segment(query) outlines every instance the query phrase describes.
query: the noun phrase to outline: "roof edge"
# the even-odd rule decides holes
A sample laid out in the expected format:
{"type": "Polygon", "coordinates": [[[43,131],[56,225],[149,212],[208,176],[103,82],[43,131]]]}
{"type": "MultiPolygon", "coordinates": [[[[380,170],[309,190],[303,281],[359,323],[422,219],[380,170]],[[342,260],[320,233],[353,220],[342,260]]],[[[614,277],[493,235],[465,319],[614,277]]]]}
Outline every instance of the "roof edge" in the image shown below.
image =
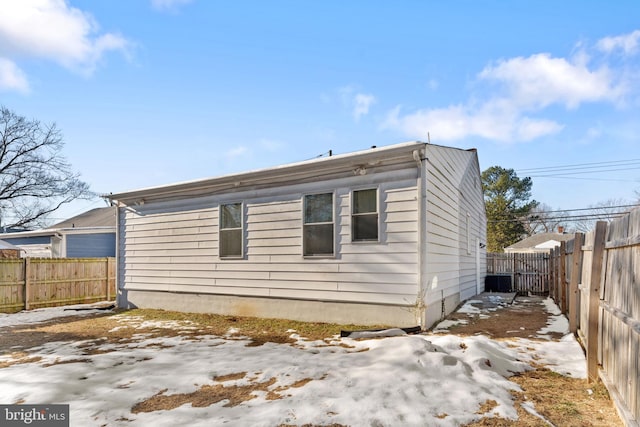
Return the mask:
{"type": "Polygon", "coordinates": [[[374,146],[368,149],[325,157],[321,157],[303,161],[285,164],[277,166],[206,178],[144,188],[128,191],[108,194],[102,196],[112,201],[125,201],[147,197],[160,197],[164,194],[174,194],[182,190],[189,190],[208,187],[220,183],[239,181],[248,177],[257,177],[282,176],[297,170],[307,170],[321,167],[326,164],[332,164],[344,167],[350,164],[350,160],[381,157],[395,153],[411,152],[417,148],[425,147],[426,143],[419,141],[410,141],[402,143],[381,147],[374,146]]]}

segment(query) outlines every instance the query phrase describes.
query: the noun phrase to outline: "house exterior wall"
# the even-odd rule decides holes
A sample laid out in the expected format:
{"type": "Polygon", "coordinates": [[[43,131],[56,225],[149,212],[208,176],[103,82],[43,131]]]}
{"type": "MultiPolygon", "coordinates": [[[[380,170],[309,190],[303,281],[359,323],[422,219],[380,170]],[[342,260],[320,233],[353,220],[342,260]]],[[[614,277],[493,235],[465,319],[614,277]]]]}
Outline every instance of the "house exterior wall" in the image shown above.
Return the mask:
{"type": "Polygon", "coordinates": [[[415,302],[418,285],[416,202],[416,167],[397,171],[254,191],[168,202],[147,203],[143,206],[120,210],[120,278],[128,305],[143,307],[168,304],[174,307],[178,304],[194,308],[194,293],[208,301],[207,306],[212,307],[210,295],[242,297],[226,308],[233,314],[276,317],[272,307],[277,305],[281,317],[294,317],[304,320],[379,323],[413,325],[416,321],[411,307],[415,302]],[[304,194],[333,191],[335,208],[335,257],[310,259],[302,256],[302,202],[304,194]],[[351,189],[378,188],[380,225],[379,242],[351,242],[351,189]],[[219,204],[243,202],[245,256],[241,259],[220,259],[219,254],[219,204]],[[327,311],[331,303],[351,304],[350,309],[327,311]],[[159,292],[174,293],[168,302],[159,292]],[[290,301],[289,308],[280,301],[275,303],[274,298],[290,301]],[[390,312],[389,316],[380,316],[381,312],[390,312]]]}
{"type": "Polygon", "coordinates": [[[397,157],[367,158],[366,170],[354,159],[355,170],[330,172],[315,164],[303,173],[297,168],[285,170],[273,179],[287,182],[269,184],[249,173],[243,176],[131,192],[112,196],[120,206],[118,213],[118,256],[119,306],[157,308],[330,322],[428,327],[455,308],[460,301],[475,294],[479,282],[484,283],[485,257],[478,243],[486,243],[486,222],[476,152],[415,143],[387,152],[397,157]],[[303,202],[305,194],[332,192],[334,196],[335,257],[305,258],[303,254],[303,202]],[[352,190],[378,189],[379,242],[353,242],[351,234],[352,190]],[[223,259],[219,256],[220,240],[220,204],[242,203],[243,256],[239,259],[223,259]],[[299,184],[290,176],[299,173],[299,184]]]}
{"type": "Polygon", "coordinates": [[[425,249],[426,276],[425,301],[427,307],[425,325],[431,325],[456,308],[459,303],[477,294],[486,274],[486,250],[480,247],[480,243],[486,243],[486,216],[476,152],[472,151],[458,150],[427,144],[425,154],[426,172],[427,212],[426,216],[427,226],[425,249]]]}
{"type": "Polygon", "coordinates": [[[115,233],[98,233],[76,234],[69,234],[64,237],[66,250],[66,257],[72,258],[83,257],[115,257],[115,233]]]}

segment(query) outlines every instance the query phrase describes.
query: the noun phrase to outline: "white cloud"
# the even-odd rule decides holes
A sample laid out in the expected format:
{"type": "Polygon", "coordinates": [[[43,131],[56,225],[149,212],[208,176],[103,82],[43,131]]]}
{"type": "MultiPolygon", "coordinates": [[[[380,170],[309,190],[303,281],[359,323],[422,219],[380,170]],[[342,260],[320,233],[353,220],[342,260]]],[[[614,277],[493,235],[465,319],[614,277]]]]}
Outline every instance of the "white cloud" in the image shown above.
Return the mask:
{"type": "Polygon", "coordinates": [[[371,94],[359,93],[354,86],[344,86],[338,90],[343,106],[351,110],[354,120],[358,121],[363,116],[368,114],[371,106],[376,102],[375,96],[371,94]]]}
{"type": "Polygon", "coordinates": [[[367,94],[357,93],[354,98],[354,105],[353,114],[355,121],[359,120],[363,116],[369,113],[370,106],[375,102],[375,98],[372,94],[367,94]]]}
{"type": "Polygon", "coordinates": [[[28,93],[29,91],[29,84],[25,74],[15,63],[4,58],[0,58],[0,91],[4,90],[19,91],[17,92],[28,93]]]}
{"type": "Polygon", "coordinates": [[[638,52],[640,45],[640,30],[636,30],[628,34],[618,36],[606,37],[601,39],[597,42],[596,47],[603,52],[607,53],[611,53],[616,50],[621,50],[626,55],[632,55],[638,52]]]}
{"type": "Polygon", "coordinates": [[[152,7],[157,10],[162,11],[175,11],[180,7],[190,3],[194,0],[151,0],[152,7]]]}
{"type": "Polygon", "coordinates": [[[98,24],[91,15],[67,4],[66,0],[22,0],[4,4],[0,20],[0,54],[13,60],[26,57],[42,58],[53,61],[67,68],[87,75],[92,73],[106,52],[111,51],[119,51],[126,54],[131,44],[123,36],[113,33],[100,33],[98,24]]]}
{"type": "MultiPolygon", "coordinates": [[[[477,74],[476,91],[466,102],[441,108],[419,109],[401,115],[400,106],[390,111],[381,126],[384,129],[396,129],[410,138],[425,139],[428,133],[437,140],[448,141],[459,140],[469,137],[478,137],[501,142],[513,142],[528,141],[559,132],[565,127],[562,123],[542,117],[546,109],[555,106],[561,106],[568,110],[574,110],[586,103],[610,103],[621,106],[634,86],[631,82],[632,73],[602,65],[591,66],[591,59],[584,47],[580,47],[571,58],[557,58],[545,53],[502,60],[488,65],[477,74]]],[[[614,44],[624,46],[627,52],[632,44],[627,36],[624,43],[616,38],[614,44]]]]}
{"type": "Polygon", "coordinates": [[[381,128],[396,129],[411,137],[422,140],[427,140],[428,136],[440,141],[451,141],[460,140],[469,136],[476,136],[500,142],[527,141],[546,135],[559,132],[563,126],[553,121],[519,116],[516,111],[498,108],[494,105],[487,104],[478,109],[474,109],[468,106],[458,105],[440,109],[425,109],[401,116],[399,107],[397,107],[388,114],[381,128]]]}
{"type": "Polygon", "coordinates": [[[247,147],[243,146],[240,146],[232,148],[225,153],[226,157],[230,158],[234,158],[242,156],[248,153],[249,153],[249,149],[247,147]]]}
{"type": "Polygon", "coordinates": [[[583,55],[576,56],[575,61],[571,62],[564,58],[554,58],[547,54],[537,54],[526,58],[520,57],[500,61],[495,65],[490,65],[480,72],[478,78],[495,81],[505,86],[509,97],[514,104],[526,109],[540,109],[553,104],[561,104],[569,108],[577,108],[582,102],[611,101],[618,100],[624,93],[623,87],[617,86],[610,71],[605,66],[595,70],[588,69],[587,58],[583,55]]]}

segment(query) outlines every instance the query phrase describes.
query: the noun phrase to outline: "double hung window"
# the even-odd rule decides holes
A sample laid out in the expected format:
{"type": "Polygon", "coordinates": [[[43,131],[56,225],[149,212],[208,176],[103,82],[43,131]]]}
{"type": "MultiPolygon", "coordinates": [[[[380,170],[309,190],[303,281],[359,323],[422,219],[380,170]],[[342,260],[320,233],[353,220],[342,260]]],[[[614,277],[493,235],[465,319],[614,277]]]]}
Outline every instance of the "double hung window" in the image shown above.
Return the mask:
{"type": "Polygon", "coordinates": [[[219,256],[222,258],[241,258],[243,254],[243,238],[242,215],[242,203],[220,204],[219,248],[219,256]]]}
{"type": "Polygon", "coordinates": [[[376,189],[361,190],[353,191],[352,196],[352,213],[351,217],[352,229],[352,241],[356,242],[379,241],[378,198],[376,189]]]}
{"type": "Polygon", "coordinates": [[[323,194],[304,195],[303,222],[303,255],[311,257],[314,256],[334,256],[334,210],[333,193],[321,193],[323,194]]]}

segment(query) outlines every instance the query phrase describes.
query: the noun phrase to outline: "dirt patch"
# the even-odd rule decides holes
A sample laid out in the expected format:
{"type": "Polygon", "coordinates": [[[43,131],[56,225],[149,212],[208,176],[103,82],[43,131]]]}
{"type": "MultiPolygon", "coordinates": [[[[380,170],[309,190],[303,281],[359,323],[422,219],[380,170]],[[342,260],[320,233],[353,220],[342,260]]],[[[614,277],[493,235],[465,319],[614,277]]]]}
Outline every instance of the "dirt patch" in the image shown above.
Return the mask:
{"type": "MultiPolygon", "coordinates": [[[[447,330],[451,333],[460,336],[485,335],[493,339],[506,338],[536,338],[537,332],[548,325],[549,313],[545,310],[541,297],[518,297],[514,303],[493,308],[491,312],[477,313],[467,313],[453,312],[446,320],[466,322],[453,325],[447,330]]],[[[548,333],[551,338],[561,338],[562,334],[548,333]]],[[[480,308],[483,303],[471,304],[480,308]]]]}

